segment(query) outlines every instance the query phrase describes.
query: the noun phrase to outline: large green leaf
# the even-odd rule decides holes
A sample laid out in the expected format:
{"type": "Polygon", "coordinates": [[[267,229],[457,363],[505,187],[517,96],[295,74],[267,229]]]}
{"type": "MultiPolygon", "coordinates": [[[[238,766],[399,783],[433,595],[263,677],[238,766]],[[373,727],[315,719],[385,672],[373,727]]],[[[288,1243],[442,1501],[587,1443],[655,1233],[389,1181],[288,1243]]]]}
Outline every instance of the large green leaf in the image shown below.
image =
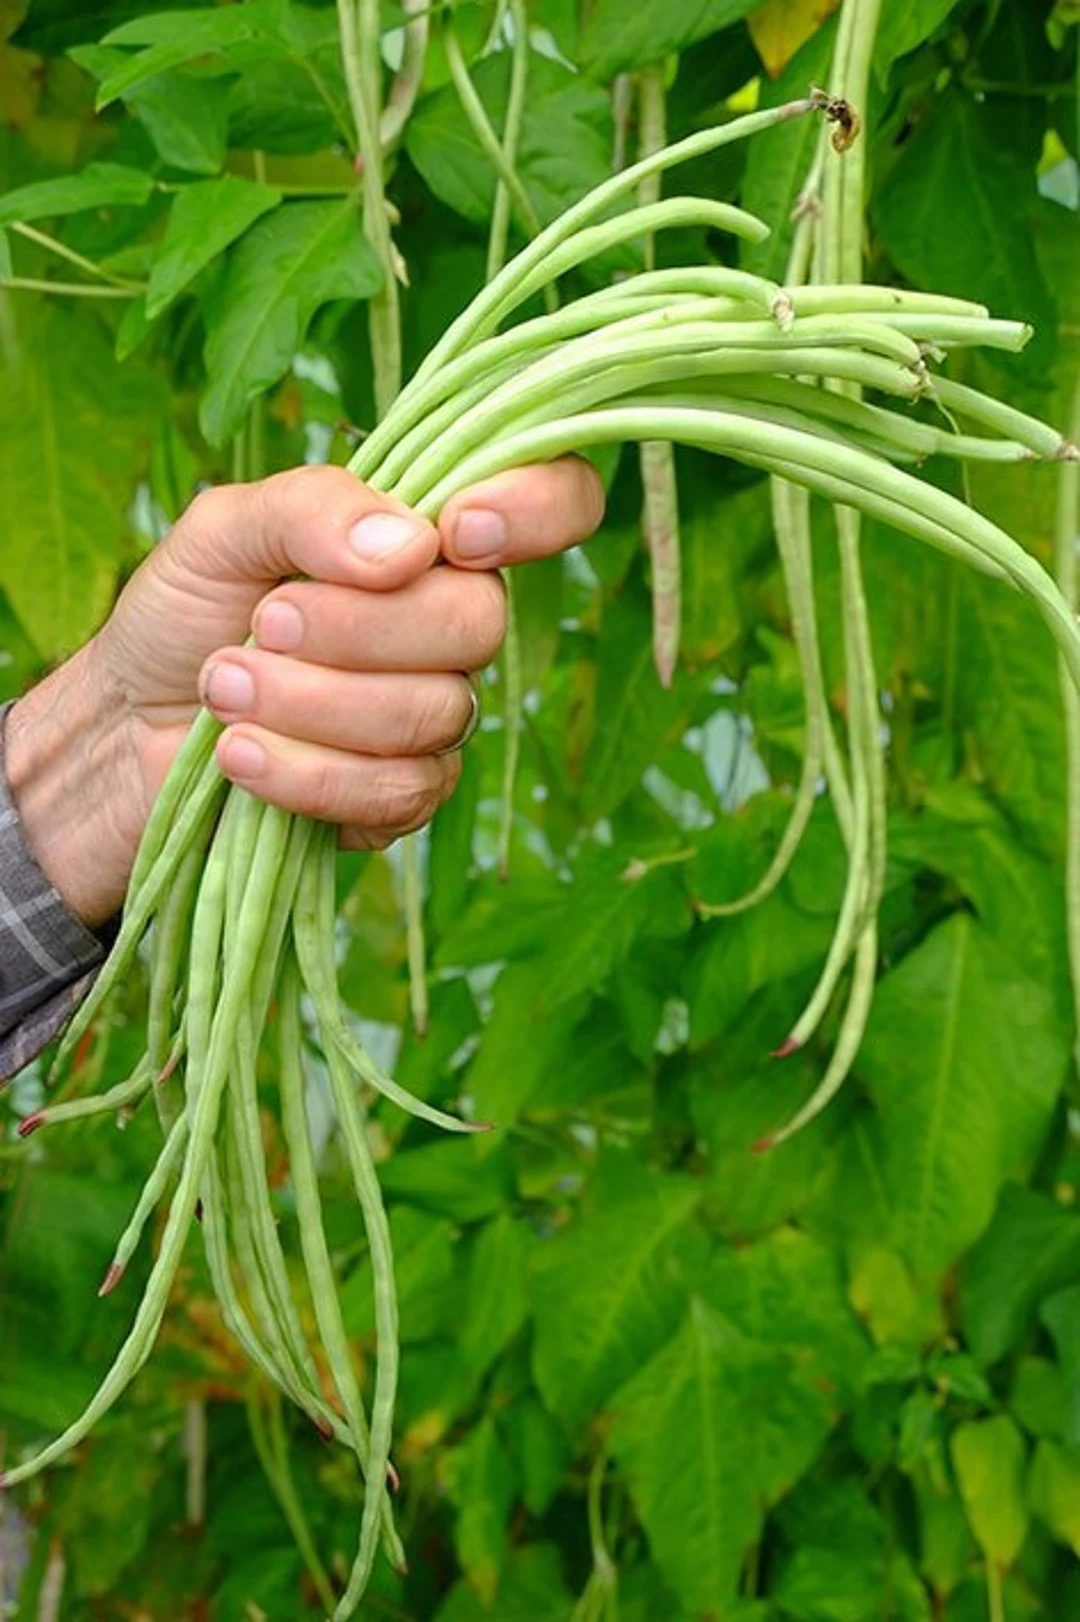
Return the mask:
{"type": "Polygon", "coordinates": [[[632,1162],[624,1167],[618,1187],[588,1202],[571,1232],[548,1240],[534,1255],[533,1297],[536,1322],[534,1367],[537,1384],[551,1409],[571,1421],[580,1421],[596,1409],[673,1332],[701,1250],[690,1220],[701,1190],[685,1180],[652,1175],[632,1162]]]}
{"type": "Polygon", "coordinates": [[[1041,1145],[1068,1062],[1068,1034],[1056,1021],[1054,1001],[1041,982],[1024,974],[1013,950],[968,915],[959,913],[938,928],[882,981],[859,1061],[859,1073],[871,1090],[885,1128],[887,1182],[894,1215],[896,1242],[919,1274],[932,1274],[949,1266],[987,1227],[1004,1177],[1029,1166],[1041,1145]]]}
{"type": "Polygon", "coordinates": [[[754,9],[759,0],[638,0],[630,9],[620,0],[597,0],[590,10],[582,41],[582,53],[586,69],[598,80],[607,80],[619,73],[662,61],[665,57],[741,19],[754,9]]]}
{"type": "Polygon", "coordinates": [[[102,327],[82,309],[74,313],[58,305],[22,305],[17,329],[9,330],[0,403],[0,485],[5,493],[5,533],[0,555],[0,585],[41,656],[51,659],[71,651],[99,625],[110,606],[128,533],[127,513],[139,476],[148,461],[162,399],[157,383],[137,366],[118,367],[102,327]]]}
{"type": "Polygon", "coordinates": [[[238,7],[162,13],[137,19],[122,25],[105,36],[102,43],[107,46],[135,46],[144,47],[131,52],[100,84],[97,95],[97,106],[99,110],[149,80],[197,57],[220,52],[259,38],[266,7],[257,3],[238,7]]]}
{"type": "Polygon", "coordinates": [[[878,194],[873,216],[884,247],[897,269],[916,286],[982,301],[997,315],[1031,323],[1037,331],[1029,352],[1033,361],[1044,362],[1053,349],[1055,312],[1034,248],[1030,221],[1039,201],[1033,171],[1013,141],[1014,124],[984,102],[957,93],[941,96],[919,124],[878,194]]]}
{"type": "Polygon", "coordinates": [[[763,1511],[789,1491],[819,1453],[830,1428],[830,1402],[813,1379],[801,1375],[782,1351],[746,1338],[731,1322],[694,1297],[678,1334],[615,1395],[612,1446],[625,1472],[656,1561],[684,1605],[694,1614],[725,1615],[724,1606],[735,1596],[745,1553],[760,1535],[763,1511]]]}
{"type": "MultiPolygon", "coordinates": [[[[606,95],[556,62],[534,56],[530,66],[530,89],[516,167],[541,222],[547,223],[609,173],[611,134],[610,104],[606,95]]],[[[491,215],[496,187],[496,174],[462,113],[456,91],[450,85],[424,100],[407,127],[405,141],[409,157],[437,197],[469,220],[482,225],[491,215]]],[[[505,117],[510,71],[505,52],[482,60],[474,70],[475,83],[495,128],[501,128],[505,117]]]]}
{"type": "Polygon", "coordinates": [[[883,6],[878,27],[875,45],[875,70],[884,81],[893,62],[914,49],[934,34],[952,11],[957,10],[958,0],[910,0],[903,6],[883,6]]]}
{"type": "Polygon", "coordinates": [[[211,444],[221,445],[239,428],[250,400],[277,382],[286,371],[317,309],[332,299],[365,299],[379,288],[381,277],[377,259],[362,234],[355,206],[349,201],[305,201],[282,206],[251,229],[231,254],[225,273],[207,301],[206,363],[210,381],[200,409],[200,423],[211,444]]]}
{"type": "Polygon", "coordinates": [[[853,1391],[869,1352],[869,1345],[847,1301],[842,1270],[837,1256],[826,1246],[794,1228],[782,1228],[760,1243],[719,1253],[700,1285],[705,1298],[748,1338],[786,1351],[799,1367],[801,1377],[813,1378],[822,1394],[831,1393],[838,1408],[853,1391]]]}

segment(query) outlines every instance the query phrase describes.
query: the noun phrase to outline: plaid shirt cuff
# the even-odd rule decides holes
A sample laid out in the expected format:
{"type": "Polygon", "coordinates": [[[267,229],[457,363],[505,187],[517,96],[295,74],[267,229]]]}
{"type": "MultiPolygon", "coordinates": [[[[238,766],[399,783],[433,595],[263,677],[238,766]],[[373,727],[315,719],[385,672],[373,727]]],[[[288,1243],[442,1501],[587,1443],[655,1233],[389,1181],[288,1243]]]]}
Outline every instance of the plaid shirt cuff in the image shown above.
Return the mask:
{"type": "Polygon", "coordinates": [[[33,857],[10,793],[4,768],[3,737],[9,705],[0,707],[0,1083],[11,1078],[48,1045],[61,1029],[86,994],[105,955],[104,943],[72,914],[33,857]]]}

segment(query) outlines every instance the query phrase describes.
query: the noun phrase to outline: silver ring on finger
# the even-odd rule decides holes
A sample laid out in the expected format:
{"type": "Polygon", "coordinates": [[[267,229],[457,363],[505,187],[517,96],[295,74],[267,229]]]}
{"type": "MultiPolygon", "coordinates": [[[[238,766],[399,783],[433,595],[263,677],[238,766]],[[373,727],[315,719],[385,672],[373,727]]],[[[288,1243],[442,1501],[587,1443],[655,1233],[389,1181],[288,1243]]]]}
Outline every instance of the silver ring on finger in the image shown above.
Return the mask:
{"type": "Polygon", "coordinates": [[[479,730],[482,719],[482,706],[479,679],[471,674],[463,673],[467,683],[470,702],[470,711],[464,727],[459,737],[452,743],[433,752],[436,758],[442,757],[459,752],[465,748],[479,730]]]}

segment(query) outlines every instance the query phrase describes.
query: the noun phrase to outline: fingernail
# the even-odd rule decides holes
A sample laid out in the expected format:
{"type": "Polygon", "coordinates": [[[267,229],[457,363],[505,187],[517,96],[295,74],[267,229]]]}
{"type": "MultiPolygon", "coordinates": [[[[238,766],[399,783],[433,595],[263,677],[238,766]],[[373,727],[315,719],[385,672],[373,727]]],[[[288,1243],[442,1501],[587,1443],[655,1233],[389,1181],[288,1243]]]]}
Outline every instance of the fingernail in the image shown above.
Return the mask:
{"type": "Polygon", "coordinates": [[[250,738],[239,736],[225,739],[221,746],[221,763],[224,770],[232,777],[240,779],[251,779],[262,775],[268,765],[268,757],[262,746],[250,738]]]}
{"type": "Polygon", "coordinates": [[[238,715],[248,712],[254,703],[255,689],[253,678],[247,670],[234,664],[222,663],[211,667],[204,681],[204,698],[209,707],[219,713],[238,715]]]}
{"type": "Polygon", "coordinates": [[[416,520],[402,515],[381,512],[370,514],[358,522],[348,533],[348,542],[357,556],[364,561],[380,561],[400,551],[420,537],[422,530],[416,520]]]}
{"type": "Polygon", "coordinates": [[[301,613],[293,604],[285,602],[269,602],[257,612],[254,629],[258,644],[271,651],[288,652],[295,650],[301,643],[303,632],[303,619],[301,613]]]}
{"type": "Polygon", "coordinates": [[[455,555],[476,562],[486,558],[496,559],[504,552],[508,536],[506,521],[501,514],[490,510],[476,509],[466,509],[457,518],[453,533],[453,544],[455,555]]]}

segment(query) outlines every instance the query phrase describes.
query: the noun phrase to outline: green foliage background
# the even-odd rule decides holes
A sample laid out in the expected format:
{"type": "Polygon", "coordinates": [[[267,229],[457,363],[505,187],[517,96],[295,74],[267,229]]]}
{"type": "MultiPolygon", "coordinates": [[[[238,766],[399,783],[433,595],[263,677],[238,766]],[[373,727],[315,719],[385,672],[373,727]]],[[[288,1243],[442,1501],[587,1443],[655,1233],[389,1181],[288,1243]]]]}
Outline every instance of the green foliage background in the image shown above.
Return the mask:
{"type": "MultiPolygon", "coordinates": [[[[406,1622],[871,1622],[976,1622],[1001,1577],[1007,1618],[1080,1616],[1080,1141],[1063,914],[1063,732],[1051,645],[1022,603],[868,522],[865,551],[890,734],[892,852],[877,1003],[853,1081],[822,1120],[768,1157],[749,1148],[813,1089],[829,1040],[781,1066],[768,1059],[815,978],[840,892],[843,856],[824,805],[781,891],[749,916],[704,923],[694,905],[737,895],[767,864],[799,769],[801,702],[763,482],[725,464],[679,454],[686,576],[683,667],[666,693],[652,671],[635,457],[611,471],[610,521],[586,554],[533,567],[520,594],[529,700],[510,884],[492,870],[502,752],[496,723],[469,749],[465,781],[428,841],[433,1034],[411,1037],[395,855],[342,861],[346,995],[408,1087],[440,1103],[466,1096],[502,1129],[488,1140],[443,1141],[384,1107],[373,1117],[398,1253],[405,1357],[398,1446],[408,1578],[382,1571],[363,1614],[406,1622]]],[[[0,0],[0,194],[0,225],[30,220],[143,290],[129,301],[0,292],[1,689],[14,694],[99,624],[120,582],[204,482],[229,478],[238,443],[271,467],[343,455],[372,412],[364,300],[378,284],[339,135],[345,107],[332,7],[269,0],[146,14],[149,0],[0,0]]],[[[0,1506],[0,1593],[16,1617],[296,1620],[319,1609],[280,1501],[289,1476],[319,1549],[342,1570],[358,1507],[348,1468],[257,1388],[222,1330],[194,1245],[162,1342],[134,1391],[74,1461],[0,1506]]],[[[1076,8],[1043,0],[886,0],[873,86],[869,277],[966,295],[1038,327],[1022,361],[966,361],[978,381],[1062,425],[1080,362],[1076,8]]],[[[148,1165],[152,1123],[59,1130],[19,1145],[13,1130],[42,1085],[33,1068],[0,1105],[0,1436],[6,1458],[61,1426],[88,1397],[119,1341],[137,1280],[103,1304],[93,1292],[148,1165]]],[[[609,171],[612,77],[668,58],[673,136],[721,116],[729,96],[786,99],[827,75],[829,0],[529,0],[535,52],[520,172],[544,220],[609,171]]],[[[480,283],[494,179],[464,124],[437,45],[394,174],[410,366],[480,283]]],[[[746,263],[777,275],[811,132],[795,125],[694,167],[687,188],[747,204],[777,227],[746,263]]],[[[972,497],[1049,562],[1056,491],[1054,470],[978,469],[972,497]]],[[[347,1316],[363,1361],[373,1350],[365,1251],[328,1125],[325,1165],[347,1316]]],[[[506,103],[507,53],[480,56],[494,7],[460,0],[454,18],[493,116],[506,103]]],[[[139,1041],[138,987],[82,1061],[103,1082],[125,1074],[139,1041]]],[[[835,571],[822,512],[817,563],[833,704],[842,713],[835,571]]],[[[53,279],[70,269],[16,236],[0,238],[0,274],[53,279]]],[[[731,244],[697,234],[662,242],[661,255],[725,256],[731,244]]]]}

